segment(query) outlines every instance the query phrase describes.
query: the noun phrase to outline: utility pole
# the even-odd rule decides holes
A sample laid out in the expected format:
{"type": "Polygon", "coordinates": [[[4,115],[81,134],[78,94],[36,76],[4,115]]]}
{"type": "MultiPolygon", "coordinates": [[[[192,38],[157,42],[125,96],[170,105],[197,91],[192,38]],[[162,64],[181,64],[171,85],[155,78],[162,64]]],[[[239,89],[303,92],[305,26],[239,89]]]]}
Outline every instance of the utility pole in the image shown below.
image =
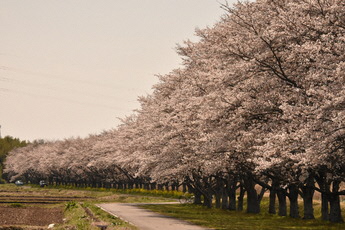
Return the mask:
{"type": "Polygon", "coordinates": [[[1,135],[1,124],[0,127],[0,140],[2,138],[1,135]]]}

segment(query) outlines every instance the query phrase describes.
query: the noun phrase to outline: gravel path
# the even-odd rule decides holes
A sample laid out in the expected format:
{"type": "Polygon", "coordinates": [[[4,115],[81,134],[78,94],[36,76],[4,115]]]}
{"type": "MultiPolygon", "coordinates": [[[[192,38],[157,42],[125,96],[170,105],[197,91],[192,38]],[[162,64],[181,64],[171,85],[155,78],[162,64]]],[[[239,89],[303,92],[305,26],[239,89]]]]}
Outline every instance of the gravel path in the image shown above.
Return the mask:
{"type": "Polygon", "coordinates": [[[137,206],[140,204],[118,203],[105,203],[103,204],[98,204],[98,206],[109,213],[118,217],[124,220],[137,227],[141,230],[163,230],[161,229],[168,230],[207,230],[207,228],[200,227],[189,223],[184,221],[169,217],[146,210],[137,206]]]}

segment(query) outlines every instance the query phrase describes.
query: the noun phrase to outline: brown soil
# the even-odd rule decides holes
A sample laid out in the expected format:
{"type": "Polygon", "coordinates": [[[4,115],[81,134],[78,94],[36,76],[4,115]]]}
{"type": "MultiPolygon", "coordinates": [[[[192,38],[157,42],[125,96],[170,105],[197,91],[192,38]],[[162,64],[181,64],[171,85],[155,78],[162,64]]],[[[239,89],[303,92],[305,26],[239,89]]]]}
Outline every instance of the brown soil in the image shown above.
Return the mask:
{"type": "Polygon", "coordinates": [[[0,203],[18,203],[47,204],[52,204],[64,202],[68,201],[87,200],[92,198],[90,197],[70,197],[64,196],[66,197],[58,196],[22,196],[4,195],[0,195],[0,203]]]}
{"type": "Polygon", "coordinates": [[[63,212],[61,208],[52,208],[30,207],[22,208],[4,207],[0,207],[0,226],[7,225],[5,226],[16,225],[42,226],[47,226],[50,224],[55,223],[55,224],[63,222],[63,212]]]}

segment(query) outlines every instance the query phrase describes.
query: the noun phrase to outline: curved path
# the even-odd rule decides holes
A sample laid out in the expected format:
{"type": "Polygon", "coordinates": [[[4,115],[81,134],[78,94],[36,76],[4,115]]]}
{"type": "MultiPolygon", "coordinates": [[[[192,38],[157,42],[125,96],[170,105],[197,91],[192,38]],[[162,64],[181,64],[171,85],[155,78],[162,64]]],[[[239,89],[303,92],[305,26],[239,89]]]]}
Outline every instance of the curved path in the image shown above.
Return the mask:
{"type": "Polygon", "coordinates": [[[101,208],[107,212],[124,220],[137,227],[141,230],[163,230],[161,229],[168,230],[208,230],[205,228],[191,224],[187,222],[170,217],[155,213],[151,211],[138,207],[137,205],[141,205],[143,204],[123,203],[104,203],[96,205],[101,208]]]}

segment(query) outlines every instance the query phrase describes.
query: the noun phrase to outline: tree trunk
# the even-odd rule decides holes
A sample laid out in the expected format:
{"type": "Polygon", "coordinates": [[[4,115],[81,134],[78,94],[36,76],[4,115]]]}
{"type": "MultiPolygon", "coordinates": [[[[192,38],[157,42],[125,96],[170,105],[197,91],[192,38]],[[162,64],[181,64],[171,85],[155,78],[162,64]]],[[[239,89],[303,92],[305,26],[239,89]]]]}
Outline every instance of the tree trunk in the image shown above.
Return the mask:
{"type": "Polygon", "coordinates": [[[309,178],[307,179],[307,183],[306,185],[302,187],[303,195],[304,212],[304,216],[303,219],[315,219],[314,215],[313,202],[313,196],[315,191],[313,187],[314,185],[314,180],[313,178],[309,178]]]}
{"type": "Polygon", "coordinates": [[[243,201],[245,193],[245,190],[243,186],[241,184],[240,189],[240,193],[238,197],[238,203],[237,210],[239,211],[243,211],[243,201]]]}
{"type": "Polygon", "coordinates": [[[221,208],[221,199],[223,195],[225,189],[225,185],[224,181],[221,176],[222,175],[220,175],[216,177],[216,183],[215,192],[216,204],[216,208],[221,208]]]}
{"type": "Polygon", "coordinates": [[[340,186],[340,182],[336,181],[333,181],[333,186],[332,192],[329,197],[330,205],[330,209],[329,220],[332,222],[337,222],[335,223],[343,222],[342,216],[341,214],[340,197],[338,194],[334,194],[339,191],[340,186]]]}
{"type": "Polygon", "coordinates": [[[226,189],[223,189],[222,198],[222,209],[226,209],[225,210],[229,208],[228,198],[229,194],[228,193],[228,189],[224,188],[226,189]]]}
{"type": "Polygon", "coordinates": [[[328,195],[330,192],[330,185],[331,184],[327,183],[326,174],[324,171],[319,171],[319,176],[315,177],[316,180],[321,190],[321,216],[322,220],[328,221],[329,219],[329,195],[328,195]]]}
{"type": "Polygon", "coordinates": [[[212,194],[207,192],[205,192],[203,198],[204,196],[204,200],[203,205],[209,208],[212,208],[212,194]]]}
{"type": "Polygon", "coordinates": [[[151,190],[156,190],[157,188],[157,184],[155,183],[151,183],[151,187],[150,185],[151,190]]]}
{"type": "Polygon", "coordinates": [[[292,185],[290,186],[289,187],[289,196],[288,196],[290,203],[290,217],[294,218],[298,218],[300,217],[299,214],[298,197],[298,187],[296,185],[292,185]]]}
{"type": "Polygon", "coordinates": [[[182,185],[182,192],[185,193],[187,192],[187,186],[184,182],[182,185]]]}
{"type": "MultiPolygon", "coordinates": [[[[236,210],[236,185],[234,186],[232,186],[229,190],[228,194],[229,198],[229,210],[236,210]]],[[[240,210],[243,210],[243,198],[244,194],[242,194],[242,209],[240,210]]],[[[241,190],[243,190],[242,188],[241,190]]]]}
{"type": "Polygon", "coordinates": [[[313,202],[313,193],[315,192],[310,190],[312,189],[308,189],[309,191],[305,193],[304,194],[303,198],[304,208],[304,215],[303,219],[315,219],[314,215],[313,202]]]}
{"type": "Polygon", "coordinates": [[[322,220],[328,221],[329,219],[329,196],[325,193],[321,193],[321,210],[322,220]]]}
{"type": "Polygon", "coordinates": [[[255,189],[255,184],[253,179],[251,175],[249,175],[245,178],[244,183],[244,185],[247,192],[247,213],[259,213],[260,211],[260,205],[258,197],[257,192],[255,189]]]}
{"type": "Polygon", "coordinates": [[[330,197],[329,202],[330,200],[330,209],[329,220],[332,222],[343,222],[343,220],[341,214],[340,199],[339,195],[331,194],[330,197]]]}
{"type": "Polygon", "coordinates": [[[118,185],[119,190],[120,189],[121,189],[125,188],[123,187],[123,183],[121,181],[118,185]]]}
{"type": "Polygon", "coordinates": [[[279,206],[278,209],[278,215],[281,216],[285,216],[287,215],[287,211],[286,196],[283,189],[278,189],[277,194],[279,206]]]}
{"type": "Polygon", "coordinates": [[[149,190],[150,188],[149,189],[150,184],[148,183],[144,183],[144,188],[145,190],[149,190]]]}
{"type": "Polygon", "coordinates": [[[272,214],[276,214],[276,209],[275,205],[276,199],[276,192],[275,188],[273,188],[270,190],[269,201],[269,213],[272,214]]]}
{"type": "Polygon", "coordinates": [[[201,198],[202,194],[198,191],[195,191],[194,194],[194,202],[192,203],[196,204],[200,204],[198,205],[202,204],[202,199],[201,198]]]}
{"type": "Polygon", "coordinates": [[[221,199],[222,195],[224,192],[223,193],[224,188],[222,187],[218,188],[216,188],[217,190],[215,194],[216,204],[216,208],[221,208],[221,199]]]}

